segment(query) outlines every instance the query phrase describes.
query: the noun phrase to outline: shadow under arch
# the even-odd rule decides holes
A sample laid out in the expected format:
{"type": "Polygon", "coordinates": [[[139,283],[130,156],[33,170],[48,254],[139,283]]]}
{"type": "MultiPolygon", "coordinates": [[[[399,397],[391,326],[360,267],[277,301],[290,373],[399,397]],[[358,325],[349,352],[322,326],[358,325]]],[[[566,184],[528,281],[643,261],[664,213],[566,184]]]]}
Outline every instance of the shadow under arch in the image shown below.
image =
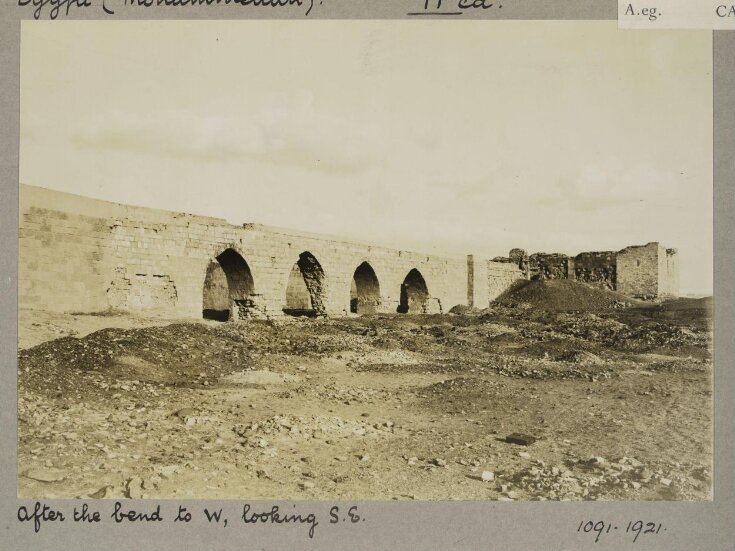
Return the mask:
{"type": "Polygon", "coordinates": [[[399,305],[397,309],[397,313],[427,313],[427,303],[430,296],[425,280],[420,271],[415,268],[409,271],[401,285],[399,305]]]}
{"type": "Polygon", "coordinates": [[[255,288],[253,276],[249,266],[243,257],[234,248],[228,248],[211,261],[207,267],[203,289],[203,318],[221,321],[249,317],[249,313],[255,306],[254,298],[255,288]]]}
{"type": "Polygon", "coordinates": [[[380,288],[379,281],[375,272],[371,265],[366,260],[358,266],[355,271],[351,282],[350,297],[350,312],[358,314],[369,314],[376,313],[380,302],[380,288]]]}

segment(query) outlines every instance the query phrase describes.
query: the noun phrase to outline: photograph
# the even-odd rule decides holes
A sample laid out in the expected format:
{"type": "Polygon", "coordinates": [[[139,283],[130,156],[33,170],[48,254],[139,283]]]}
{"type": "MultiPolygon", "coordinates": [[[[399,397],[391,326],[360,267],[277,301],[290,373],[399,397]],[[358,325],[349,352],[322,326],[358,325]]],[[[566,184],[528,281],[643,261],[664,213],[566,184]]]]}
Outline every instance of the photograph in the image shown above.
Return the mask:
{"type": "Polygon", "coordinates": [[[18,240],[17,497],[21,499],[182,499],[446,501],[711,501],[713,497],[713,36],[711,31],[620,31],[616,21],[414,20],[253,20],[23,21],[20,27],[20,111],[18,240]]]}

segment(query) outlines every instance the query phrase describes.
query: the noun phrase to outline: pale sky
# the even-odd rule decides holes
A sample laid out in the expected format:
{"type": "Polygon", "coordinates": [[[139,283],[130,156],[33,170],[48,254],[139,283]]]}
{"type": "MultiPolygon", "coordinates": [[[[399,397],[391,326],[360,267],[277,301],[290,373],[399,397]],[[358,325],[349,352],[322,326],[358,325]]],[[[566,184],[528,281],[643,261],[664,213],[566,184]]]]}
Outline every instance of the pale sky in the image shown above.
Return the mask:
{"type": "Polygon", "coordinates": [[[682,292],[712,292],[712,116],[711,33],[698,31],[617,31],[616,22],[334,21],[57,22],[22,22],[20,178],[23,183],[124,203],[220,217],[235,223],[252,222],[355,238],[412,250],[455,255],[474,253],[490,259],[513,248],[572,254],[592,250],[614,250],[655,240],[680,250],[682,292]]]}

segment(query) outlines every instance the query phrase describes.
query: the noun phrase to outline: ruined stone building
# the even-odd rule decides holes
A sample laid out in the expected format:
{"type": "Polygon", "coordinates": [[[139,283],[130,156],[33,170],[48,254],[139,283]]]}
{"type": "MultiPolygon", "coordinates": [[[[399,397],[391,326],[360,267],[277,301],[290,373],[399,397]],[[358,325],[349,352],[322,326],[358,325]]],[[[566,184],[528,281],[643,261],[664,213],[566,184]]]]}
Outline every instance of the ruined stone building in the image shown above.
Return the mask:
{"type": "Polygon", "coordinates": [[[136,311],[175,317],[204,317],[221,320],[254,317],[276,317],[286,315],[344,315],[350,313],[444,313],[457,304],[484,308],[516,280],[533,277],[566,277],[607,286],[633,296],[656,298],[678,294],[678,268],[676,252],[654,243],[613,253],[584,253],[572,259],[559,255],[535,255],[493,260],[480,259],[476,255],[448,256],[427,255],[326,236],[254,224],[232,225],[221,219],[117,204],[21,184],[19,232],[19,307],[64,312],[136,311]]]}
{"type": "Polygon", "coordinates": [[[516,265],[526,273],[528,279],[572,279],[603,288],[617,291],[630,297],[648,300],[671,298],[679,296],[679,276],[678,253],[676,249],[668,249],[656,242],[651,242],[645,245],[627,247],[620,251],[584,252],[572,257],[558,253],[549,254],[539,253],[528,255],[520,249],[513,249],[507,258],[495,258],[495,262],[504,262],[516,265]]]}

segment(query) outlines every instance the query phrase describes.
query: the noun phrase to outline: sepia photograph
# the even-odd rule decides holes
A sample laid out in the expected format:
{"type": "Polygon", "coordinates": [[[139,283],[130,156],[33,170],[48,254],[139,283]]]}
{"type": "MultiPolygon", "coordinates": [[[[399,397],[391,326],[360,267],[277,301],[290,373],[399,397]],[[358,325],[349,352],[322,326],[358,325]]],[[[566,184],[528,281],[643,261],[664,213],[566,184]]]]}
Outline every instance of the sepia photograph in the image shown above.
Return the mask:
{"type": "Polygon", "coordinates": [[[713,494],[713,38],[708,31],[619,31],[616,21],[421,21],[24,21],[21,26],[18,258],[17,496],[24,499],[224,499],[462,501],[710,501],[713,494]]]}

